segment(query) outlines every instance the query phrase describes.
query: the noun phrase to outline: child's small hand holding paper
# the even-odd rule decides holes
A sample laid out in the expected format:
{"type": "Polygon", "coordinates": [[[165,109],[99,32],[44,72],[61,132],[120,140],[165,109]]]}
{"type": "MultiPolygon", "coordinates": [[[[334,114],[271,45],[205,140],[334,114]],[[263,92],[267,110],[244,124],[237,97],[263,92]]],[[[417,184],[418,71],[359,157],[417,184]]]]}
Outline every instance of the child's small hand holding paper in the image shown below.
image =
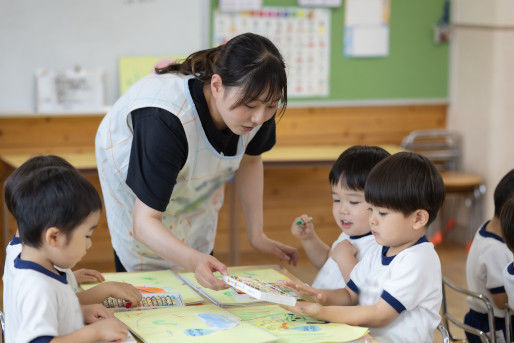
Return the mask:
{"type": "Polygon", "coordinates": [[[316,318],[316,317],[323,306],[319,304],[311,302],[297,302],[295,306],[293,306],[279,305],[283,308],[289,311],[298,315],[308,316],[316,318]]]}
{"type": "Polygon", "coordinates": [[[323,304],[326,302],[326,297],[321,290],[320,290],[299,282],[289,281],[284,281],[283,285],[297,293],[301,299],[307,300],[323,304]]]}

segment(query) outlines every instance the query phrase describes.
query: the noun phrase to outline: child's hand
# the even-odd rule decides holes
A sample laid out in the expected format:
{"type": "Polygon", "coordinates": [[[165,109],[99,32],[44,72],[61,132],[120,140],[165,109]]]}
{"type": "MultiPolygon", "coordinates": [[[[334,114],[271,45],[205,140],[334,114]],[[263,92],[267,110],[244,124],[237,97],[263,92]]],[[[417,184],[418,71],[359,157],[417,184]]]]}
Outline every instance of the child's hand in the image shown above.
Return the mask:
{"type": "Polygon", "coordinates": [[[76,279],[79,284],[86,283],[103,282],[105,279],[100,272],[90,269],[80,269],[73,272],[73,273],[76,279]]]}
{"type": "Polygon", "coordinates": [[[287,280],[282,284],[289,288],[298,293],[299,297],[303,299],[305,298],[322,304],[326,303],[326,297],[321,290],[312,287],[301,283],[287,280]]]}
{"type": "Polygon", "coordinates": [[[85,323],[90,324],[98,321],[102,319],[113,318],[113,313],[102,305],[100,304],[93,304],[91,305],[82,305],[82,311],[85,323]]]}
{"type": "Polygon", "coordinates": [[[318,314],[322,307],[322,305],[316,303],[308,302],[297,302],[295,306],[293,308],[292,306],[280,305],[280,306],[289,311],[299,315],[308,316],[316,318],[318,314]]]}
{"type": "Polygon", "coordinates": [[[339,243],[331,250],[330,255],[336,262],[347,262],[349,263],[351,261],[356,260],[356,256],[358,251],[350,242],[349,240],[343,240],[343,241],[339,243]]]}
{"type": "Polygon", "coordinates": [[[291,226],[291,231],[294,236],[301,240],[308,240],[314,238],[314,226],[312,222],[312,218],[305,214],[295,218],[291,226]]]}
{"type": "Polygon", "coordinates": [[[89,326],[95,333],[97,341],[109,342],[118,341],[122,341],[126,339],[128,335],[128,328],[121,322],[115,318],[108,318],[110,319],[101,320],[94,323],[89,326]]]}
{"type": "Polygon", "coordinates": [[[108,281],[110,282],[105,282],[98,286],[106,287],[107,294],[111,297],[118,299],[122,299],[129,302],[135,306],[141,305],[142,296],[138,289],[132,285],[127,283],[122,282],[108,281]]]}

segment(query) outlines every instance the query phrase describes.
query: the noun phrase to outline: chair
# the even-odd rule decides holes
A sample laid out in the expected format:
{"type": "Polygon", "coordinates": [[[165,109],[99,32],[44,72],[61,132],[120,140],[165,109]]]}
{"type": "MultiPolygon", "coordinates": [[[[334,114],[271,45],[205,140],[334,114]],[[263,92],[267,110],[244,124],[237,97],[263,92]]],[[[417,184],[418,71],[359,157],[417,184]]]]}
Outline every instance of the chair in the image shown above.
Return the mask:
{"type": "Polygon", "coordinates": [[[511,321],[511,317],[513,313],[508,303],[506,303],[505,306],[505,322],[506,338],[506,342],[510,343],[511,342],[512,342],[511,338],[512,336],[511,325],[512,325],[511,321]]]}
{"type": "Polygon", "coordinates": [[[466,338],[457,338],[450,332],[449,321],[466,332],[479,336],[482,342],[486,343],[496,343],[493,306],[488,298],[481,294],[478,294],[462,288],[458,287],[445,277],[443,277],[442,286],[442,293],[443,297],[442,306],[442,321],[448,333],[449,339],[452,342],[458,341],[462,342],[466,342],[466,338]],[[482,301],[488,310],[489,330],[489,334],[465,324],[457,319],[448,312],[446,298],[447,300],[446,287],[449,287],[458,293],[469,296],[482,301]]]}
{"type": "Polygon", "coordinates": [[[447,329],[441,324],[439,324],[437,328],[441,335],[442,340],[442,343],[450,343],[450,337],[447,329]]]}
{"type": "Polygon", "coordinates": [[[441,242],[444,234],[453,228],[456,221],[454,216],[458,208],[458,204],[455,200],[463,199],[467,211],[468,225],[464,239],[466,245],[470,244],[476,230],[482,222],[481,202],[485,189],[482,178],[475,175],[466,174],[461,171],[462,149],[462,138],[460,134],[455,131],[440,129],[433,129],[431,130],[419,130],[413,131],[407,136],[403,140],[401,145],[404,149],[416,152],[425,156],[434,163],[441,173],[445,184],[447,196],[444,205],[440,212],[441,228],[436,228],[435,225],[430,227],[427,236],[431,237],[434,244],[441,242]]]}
{"type": "Polygon", "coordinates": [[[5,342],[5,319],[4,315],[2,311],[0,311],[0,322],[2,333],[1,332],[2,342],[5,342]]]}

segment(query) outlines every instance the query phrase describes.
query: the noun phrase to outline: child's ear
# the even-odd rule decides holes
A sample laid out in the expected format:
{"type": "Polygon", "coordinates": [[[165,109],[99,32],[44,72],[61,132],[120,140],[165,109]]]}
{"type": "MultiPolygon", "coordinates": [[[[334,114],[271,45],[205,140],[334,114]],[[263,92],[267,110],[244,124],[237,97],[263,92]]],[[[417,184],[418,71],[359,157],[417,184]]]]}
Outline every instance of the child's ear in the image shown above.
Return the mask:
{"type": "Polygon", "coordinates": [[[416,231],[425,227],[429,219],[429,214],[426,210],[422,209],[419,209],[414,212],[412,219],[413,217],[413,227],[416,231]]]}
{"type": "Polygon", "coordinates": [[[43,242],[47,244],[52,247],[56,247],[61,245],[64,237],[65,236],[63,232],[56,227],[49,227],[43,234],[43,242]]]}

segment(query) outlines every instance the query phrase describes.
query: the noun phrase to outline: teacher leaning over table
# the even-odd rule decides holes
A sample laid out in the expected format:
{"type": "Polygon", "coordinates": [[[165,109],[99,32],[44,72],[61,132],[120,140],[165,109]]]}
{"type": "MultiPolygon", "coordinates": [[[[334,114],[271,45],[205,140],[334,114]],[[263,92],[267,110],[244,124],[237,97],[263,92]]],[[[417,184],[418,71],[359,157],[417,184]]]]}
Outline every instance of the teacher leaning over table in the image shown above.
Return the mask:
{"type": "Polygon", "coordinates": [[[226,287],[224,283],[213,276],[214,271],[226,272],[226,266],[212,256],[219,211],[223,202],[224,184],[233,177],[237,194],[241,201],[248,239],[251,245],[261,252],[273,254],[295,265],[298,259],[297,250],[267,237],[263,231],[263,167],[260,155],[275,145],[275,114],[284,112],[287,101],[287,82],[284,62],[278,50],[271,41],[259,35],[247,33],[235,37],[223,45],[191,54],[183,62],[156,69],[156,74],[149,75],[132,86],[116,103],[100,124],[95,141],[97,163],[114,252],[117,271],[132,271],[166,269],[177,266],[194,272],[199,283],[214,290],[226,287]]]}

